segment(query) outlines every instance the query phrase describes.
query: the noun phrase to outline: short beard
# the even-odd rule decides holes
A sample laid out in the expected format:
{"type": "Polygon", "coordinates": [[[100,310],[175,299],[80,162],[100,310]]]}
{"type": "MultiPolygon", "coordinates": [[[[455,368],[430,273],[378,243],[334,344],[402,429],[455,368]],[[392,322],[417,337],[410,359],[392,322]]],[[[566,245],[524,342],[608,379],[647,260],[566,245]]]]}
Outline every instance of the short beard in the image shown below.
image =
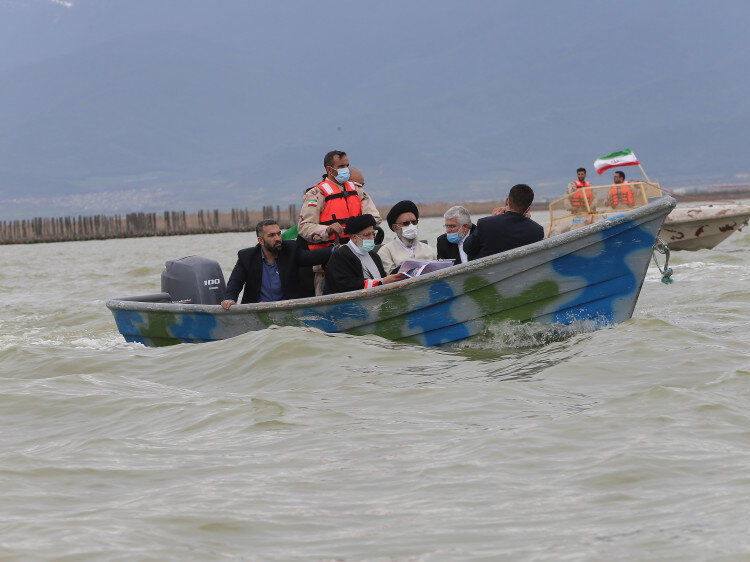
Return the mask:
{"type": "MultiPolygon", "coordinates": [[[[263,245],[265,250],[274,254],[278,254],[278,250],[272,246],[270,246],[264,241],[263,245]]],[[[280,248],[282,246],[279,246],[279,250],[280,248]]]]}

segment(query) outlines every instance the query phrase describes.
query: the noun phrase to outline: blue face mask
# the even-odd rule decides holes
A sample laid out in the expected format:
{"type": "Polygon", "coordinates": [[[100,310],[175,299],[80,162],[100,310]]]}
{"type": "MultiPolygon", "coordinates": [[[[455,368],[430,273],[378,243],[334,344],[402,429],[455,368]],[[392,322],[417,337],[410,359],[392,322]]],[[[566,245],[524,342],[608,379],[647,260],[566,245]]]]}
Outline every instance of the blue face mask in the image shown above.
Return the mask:
{"type": "Polygon", "coordinates": [[[456,232],[452,233],[447,233],[447,238],[448,242],[455,244],[459,243],[461,239],[460,235],[456,232]]]}
{"type": "Polygon", "coordinates": [[[343,184],[350,179],[350,172],[348,167],[340,169],[337,170],[336,180],[341,184],[343,184]]]}
{"type": "Polygon", "coordinates": [[[372,239],[363,239],[362,244],[362,250],[366,252],[370,252],[370,251],[374,250],[375,244],[374,240],[372,239]]]}

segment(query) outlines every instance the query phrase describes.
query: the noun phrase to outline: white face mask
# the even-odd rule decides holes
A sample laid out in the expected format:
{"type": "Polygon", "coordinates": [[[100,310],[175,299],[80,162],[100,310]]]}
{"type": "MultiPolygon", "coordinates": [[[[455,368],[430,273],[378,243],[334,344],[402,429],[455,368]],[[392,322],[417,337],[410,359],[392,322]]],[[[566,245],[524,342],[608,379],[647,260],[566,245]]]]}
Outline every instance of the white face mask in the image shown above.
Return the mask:
{"type": "Polygon", "coordinates": [[[401,234],[405,239],[409,240],[413,240],[417,238],[418,234],[418,225],[410,225],[406,227],[402,227],[401,234]]]}

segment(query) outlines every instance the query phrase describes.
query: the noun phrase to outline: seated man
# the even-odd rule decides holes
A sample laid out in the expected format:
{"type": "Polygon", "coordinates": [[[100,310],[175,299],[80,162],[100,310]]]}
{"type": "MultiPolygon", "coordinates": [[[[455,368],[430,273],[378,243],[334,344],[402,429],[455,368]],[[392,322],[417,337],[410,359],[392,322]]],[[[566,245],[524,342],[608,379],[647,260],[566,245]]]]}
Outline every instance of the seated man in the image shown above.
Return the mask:
{"type": "Polygon", "coordinates": [[[628,182],[625,181],[625,174],[621,171],[616,171],[614,174],[613,181],[614,185],[610,189],[607,202],[612,208],[629,208],[634,206],[634,196],[631,188],[628,182]]]}
{"type": "Polygon", "coordinates": [[[534,196],[533,190],[527,184],[518,184],[512,187],[506,200],[506,209],[505,213],[479,219],[475,231],[465,239],[463,248],[470,260],[478,259],[539,241],[544,238],[544,230],[542,226],[524,215],[531,206],[534,196]]]}
{"type": "Polygon", "coordinates": [[[447,233],[440,235],[437,239],[437,259],[453,259],[455,265],[467,262],[468,258],[463,248],[465,238],[475,229],[475,225],[471,224],[471,219],[469,211],[465,207],[459,206],[453,206],[444,215],[444,226],[447,233]]]}
{"type": "Polygon", "coordinates": [[[280,228],[274,219],[267,219],[258,223],[256,230],[258,245],[238,251],[238,259],[227,284],[226,299],[220,305],[226,310],[236,303],[240,292],[243,291],[242,303],[268,302],[295,298],[299,297],[298,269],[300,265],[318,265],[325,264],[331,255],[331,248],[312,251],[299,248],[296,242],[283,240],[280,228]]]}
{"type": "Polygon", "coordinates": [[[394,205],[387,215],[386,219],[389,227],[396,235],[396,239],[384,245],[377,251],[382,261],[385,272],[390,273],[396,272],[406,259],[434,260],[438,257],[435,249],[417,239],[418,235],[418,224],[419,212],[417,206],[412,201],[404,200],[394,205]]]}
{"type": "Polygon", "coordinates": [[[381,261],[374,249],[375,225],[375,220],[372,215],[366,214],[348,218],[346,226],[346,234],[350,237],[348,243],[336,249],[327,264],[324,287],[324,294],[332,294],[369,288],[384,284],[406,279],[406,275],[400,274],[386,275],[381,261]]]}

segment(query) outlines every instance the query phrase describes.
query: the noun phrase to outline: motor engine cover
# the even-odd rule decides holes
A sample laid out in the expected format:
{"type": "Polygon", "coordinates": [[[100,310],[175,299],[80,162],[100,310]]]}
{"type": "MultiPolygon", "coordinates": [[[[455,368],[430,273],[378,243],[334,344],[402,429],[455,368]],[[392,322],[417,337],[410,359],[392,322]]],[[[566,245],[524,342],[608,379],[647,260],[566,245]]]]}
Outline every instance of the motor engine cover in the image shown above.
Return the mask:
{"type": "Polygon", "coordinates": [[[219,263],[212,259],[194,255],[167,261],[161,276],[161,291],[169,294],[173,302],[218,305],[224,300],[226,289],[225,279],[219,263]]]}

